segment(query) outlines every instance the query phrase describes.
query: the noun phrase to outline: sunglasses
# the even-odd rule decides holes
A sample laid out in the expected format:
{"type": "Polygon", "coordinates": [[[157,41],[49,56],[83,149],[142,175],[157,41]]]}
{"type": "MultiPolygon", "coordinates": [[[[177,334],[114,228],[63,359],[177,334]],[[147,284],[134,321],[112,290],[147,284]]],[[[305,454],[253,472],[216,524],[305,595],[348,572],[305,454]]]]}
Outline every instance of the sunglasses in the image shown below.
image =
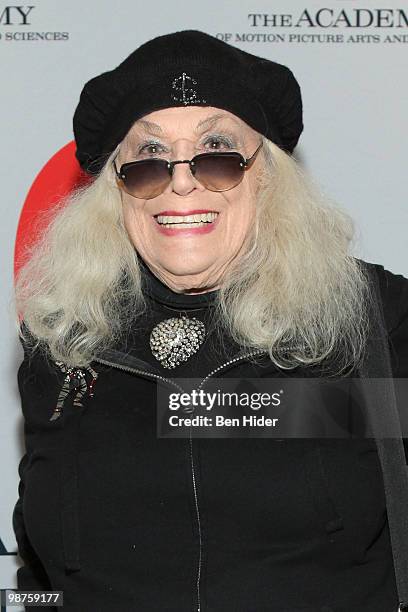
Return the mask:
{"type": "Polygon", "coordinates": [[[136,198],[149,199],[159,196],[165,190],[171,181],[175,165],[179,164],[188,163],[192,174],[206,189],[218,192],[226,191],[232,189],[242,181],[245,171],[251,167],[263,143],[262,141],[252,156],[246,159],[239,152],[212,152],[195,155],[191,160],[182,160],[170,161],[158,158],[152,158],[129,162],[122,165],[118,171],[114,159],[113,163],[118,181],[126,193],[136,198]]]}

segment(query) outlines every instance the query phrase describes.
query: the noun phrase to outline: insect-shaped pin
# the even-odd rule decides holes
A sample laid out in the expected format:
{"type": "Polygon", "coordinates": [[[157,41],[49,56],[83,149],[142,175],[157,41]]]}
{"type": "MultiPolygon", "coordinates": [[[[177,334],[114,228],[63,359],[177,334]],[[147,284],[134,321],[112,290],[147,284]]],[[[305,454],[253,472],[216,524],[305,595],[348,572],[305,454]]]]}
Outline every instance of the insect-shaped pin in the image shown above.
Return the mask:
{"type": "Polygon", "coordinates": [[[54,362],[66,375],[57,401],[57,403],[52,415],[49,420],[53,421],[57,419],[61,416],[63,405],[66,398],[72,389],[77,389],[73,402],[73,406],[79,407],[83,407],[82,399],[88,390],[88,396],[92,398],[94,395],[94,386],[98,377],[97,371],[96,373],[90,365],[84,368],[66,366],[63,362],[54,362]],[[88,386],[85,373],[86,371],[90,373],[91,377],[91,380],[88,386]]]}

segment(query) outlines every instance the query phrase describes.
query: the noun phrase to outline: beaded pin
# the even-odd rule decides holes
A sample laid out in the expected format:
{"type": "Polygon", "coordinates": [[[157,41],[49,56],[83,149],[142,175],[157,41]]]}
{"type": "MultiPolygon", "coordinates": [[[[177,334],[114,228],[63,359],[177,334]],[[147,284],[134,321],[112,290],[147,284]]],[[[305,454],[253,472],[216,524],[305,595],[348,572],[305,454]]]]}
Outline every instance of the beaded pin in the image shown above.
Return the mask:
{"type": "Polygon", "coordinates": [[[177,92],[181,92],[181,96],[176,96],[173,92],[172,99],[177,102],[181,102],[185,105],[200,104],[207,103],[204,99],[200,100],[197,91],[188,85],[198,85],[197,81],[192,77],[188,75],[183,71],[181,75],[173,79],[172,84],[172,88],[177,92]]]}
{"type": "Polygon", "coordinates": [[[61,416],[63,405],[66,398],[72,389],[78,389],[73,400],[73,406],[79,407],[83,407],[82,401],[81,401],[88,389],[88,396],[92,398],[94,397],[94,386],[98,377],[98,373],[90,366],[84,368],[72,367],[68,367],[62,362],[54,362],[66,375],[57,402],[57,403],[52,415],[49,420],[53,421],[57,419],[61,416]],[[88,386],[86,379],[85,371],[88,371],[91,375],[92,378],[88,386]]]}

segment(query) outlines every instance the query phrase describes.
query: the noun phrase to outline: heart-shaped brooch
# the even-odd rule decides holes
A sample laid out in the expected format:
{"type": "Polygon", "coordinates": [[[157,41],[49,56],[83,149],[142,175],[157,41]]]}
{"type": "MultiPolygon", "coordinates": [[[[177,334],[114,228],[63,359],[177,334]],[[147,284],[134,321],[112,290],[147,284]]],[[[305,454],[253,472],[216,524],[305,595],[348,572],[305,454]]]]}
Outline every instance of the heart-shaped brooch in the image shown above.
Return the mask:
{"type": "Polygon", "coordinates": [[[150,335],[150,344],[151,350],[155,358],[166,368],[173,369],[181,363],[186,362],[193,354],[197,352],[204,340],[206,331],[205,326],[200,320],[194,317],[190,319],[184,315],[180,317],[167,319],[161,322],[154,327],[150,335]]]}

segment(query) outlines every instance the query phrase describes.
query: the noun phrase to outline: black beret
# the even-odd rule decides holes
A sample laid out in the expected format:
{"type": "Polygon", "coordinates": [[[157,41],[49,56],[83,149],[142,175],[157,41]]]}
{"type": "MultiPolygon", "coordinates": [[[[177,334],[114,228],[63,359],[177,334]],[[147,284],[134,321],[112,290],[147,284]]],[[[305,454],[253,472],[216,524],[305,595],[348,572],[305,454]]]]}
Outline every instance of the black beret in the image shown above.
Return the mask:
{"type": "Polygon", "coordinates": [[[123,139],[136,120],[153,111],[169,107],[197,105],[218,107],[229,111],[239,117],[254,129],[291,153],[296,145],[303,129],[302,116],[302,99],[299,85],[290,69],[276,62],[250,54],[206,33],[195,30],[185,30],[157,37],[144,43],[127,57],[120,65],[89,80],[83,88],[73,119],[73,127],[76,144],[76,156],[82,168],[90,174],[96,174],[101,170],[109,155],[123,139]]]}

